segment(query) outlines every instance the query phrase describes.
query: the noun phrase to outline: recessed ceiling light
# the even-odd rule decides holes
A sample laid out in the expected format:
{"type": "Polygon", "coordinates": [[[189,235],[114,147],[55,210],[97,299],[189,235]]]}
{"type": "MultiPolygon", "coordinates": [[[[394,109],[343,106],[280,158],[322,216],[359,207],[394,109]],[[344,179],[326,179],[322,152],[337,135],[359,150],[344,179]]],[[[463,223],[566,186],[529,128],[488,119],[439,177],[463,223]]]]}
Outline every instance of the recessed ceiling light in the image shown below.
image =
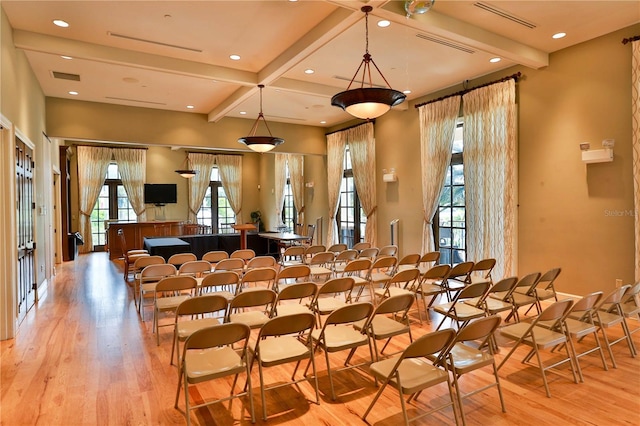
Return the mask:
{"type": "Polygon", "coordinates": [[[320,121],[320,124],[326,124],[326,121],[322,120],[324,121],[320,121]]]}
{"type": "Polygon", "coordinates": [[[239,114],[241,115],[245,115],[248,113],[245,111],[240,111],[239,114]]]}
{"type": "Polygon", "coordinates": [[[186,108],[189,109],[194,109],[194,106],[192,105],[187,105],[186,108]]]}
{"type": "Polygon", "coordinates": [[[502,59],[498,57],[494,57],[489,60],[489,62],[494,63],[500,62],[501,60],[502,59]]]}
{"type": "Polygon", "coordinates": [[[69,91],[68,93],[71,95],[78,95],[78,92],[76,91],[69,91]]]}
{"type": "Polygon", "coordinates": [[[235,60],[236,61],[241,59],[241,57],[240,56],[236,54],[233,54],[229,56],[231,60],[235,60]]]}
{"type": "Polygon", "coordinates": [[[566,33],[562,32],[560,32],[555,34],[551,37],[554,39],[560,39],[565,37],[566,35],[566,33]]]}
{"type": "Polygon", "coordinates": [[[53,19],[53,23],[57,26],[64,28],[70,27],[69,26],[69,25],[66,21],[58,19],[54,20],[53,19]]]}
{"type": "Polygon", "coordinates": [[[384,28],[390,26],[391,22],[387,20],[379,20],[377,24],[379,27],[384,28]]]}
{"type": "Polygon", "coordinates": [[[306,74],[313,74],[315,71],[312,69],[307,69],[303,72],[306,74]]]}
{"type": "Polygon", "coordinates": [[[70,56],[61,55],[61,58],[67,60],[69,60],[74,59],[70,56]]]}
{"type": "Polygon", "coordinates": [[[403,93],[406,94],[410,94],[411,92],[411,90],[404,90],[403,93]]]}

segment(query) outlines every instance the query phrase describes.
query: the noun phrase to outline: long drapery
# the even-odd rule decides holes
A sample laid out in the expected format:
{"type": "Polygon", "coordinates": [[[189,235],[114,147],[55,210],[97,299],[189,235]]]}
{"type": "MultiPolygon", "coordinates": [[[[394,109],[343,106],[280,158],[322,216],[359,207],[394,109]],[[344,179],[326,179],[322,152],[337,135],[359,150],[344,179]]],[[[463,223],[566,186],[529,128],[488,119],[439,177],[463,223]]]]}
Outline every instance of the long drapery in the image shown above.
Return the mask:
{"type": "Polygon", "coordinates": [[[327,246],[338,243],[338,230],[336,218],[340,192],[340,186],[342,181],[344,170],[344,154],[346,142],[346,135],[342,132],[337,132],[327,135],[327,168],[329,219],[329,224],[327,232],[327,246]]]}
{"type": "Polygon", "coordinates": [[[427,104],[419,108],[420,127],[421,171],[423,214],[422,253],[430,252],[435,250],[432,221],[436,211],[446,176],[446,172],[451,160],[452,148],[456,123],[460,107],[461,96],[453,96],[440,101],[427,104]]]}
{"type": "Polygon", "coordinates": [[[216,160],[220,175],[221,183],[225,191],[229,203],[236,216],[236,224],[243,224],[241,212],[242,206],[242,156],[236,155],[217,155],[216,160]]]}
{"type": "Polygon", "coordinates": [[[104,183],[108,167],[112,157],[112,148],[96,147],[78,146],[77,151],[79,203],[80,216],[79,225],[80,232],[84,240],[84,244],[79,247],[79,253],[85,253],[91,252],[93,248],[90,217],[104,183]]]}
{"type": "MultiPolygon", "coordinates": [[[[274,178],[275,194],[275,207],[276,223],[278,227],[282,224],[282,213],[286,182],[286,164],[287,154],[275,154],[275,174],[274,178]]],[[[295,232],[295,229],[291,230],[295,232]]]]}
{"type": "Polygon", "coordinates": [[[515,95],[515,80],[510,80],[474,90],[463,96],[464,136],[464,171],[467,214],[467,259],[478,260],[490,257],[497,260],[494,270],[494,277],[510,276],[516,274],[516,192],[517,188],[516,167],[516,141],[517,129],[515,95]]]}
{"type": "MultiPolygon", "coordinates": [[[[209,186],[210,186],[211,172],[216,160],[216,156],[212,154],[200,153],[188,153],[188,162],[193,170],[197,171],[196,175],[188,180],[188,203],[189,205],[188,220],[193,223],[197,223],[197,213],[201,206],[209,186]]],[[[218,194],[212,194],[213,198],[218,194]]]]}
{"type": "Polygon", "coordinates": [[[297,223],[305,225],[304,210],[305,212],[304,187],[304,156],[299,154],[287,154],[287,160],[294,205],[297,213],[297,223]]]}
{"type": "Polygon", "coordinates": [[[640,40],[632,41],[632,133],[633,167],[634,197],[634,207],[635,217],[634,221],[635,233],[635,282],[640,281],[640,40]]]}
{"type": "Polygon", "coordinates": [[[354,127],[345,131],[350,152],[355,186],[361,206],[367,218],[364,241],[371,243],[373,247],[377,247],[377,205],[376,201],[375,160],[375,152],[374,129],[373,123],[369,122],[368,123],[354,127]]]}
{"type": "Polygon", "coordinates": [[[146,221],[146,210],[144,202],[144,184],[146,180],[146,149],[139,149],[119,148],[112,151],[117,164],[119,173],[130,204],[135,213],[139,222],[146,221]]]}

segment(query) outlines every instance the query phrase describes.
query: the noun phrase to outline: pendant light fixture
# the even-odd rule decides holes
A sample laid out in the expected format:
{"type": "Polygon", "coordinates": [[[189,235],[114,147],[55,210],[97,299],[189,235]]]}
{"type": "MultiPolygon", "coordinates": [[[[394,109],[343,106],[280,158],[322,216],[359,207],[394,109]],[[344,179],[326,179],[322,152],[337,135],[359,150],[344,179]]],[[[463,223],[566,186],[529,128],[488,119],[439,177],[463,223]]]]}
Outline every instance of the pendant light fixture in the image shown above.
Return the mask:
{"type": "Polygon", "coordinates": [[[238,142],[247,145],[252,150],[256,152],[262,153],[270,151],[278,145],[284,143],[284,139],[276,137],[272,135],[262,110],[262,90],[265,86],[261,84],[258,86],[260,90],[260,112],[250,131],[250,135],[238,139],[238,142]],[[255,136],[260,119],[262,119],[269,134],[269,136],[255,136]]]}
{"type": "Polygon", "coordinates": [[[198,171],[192,168],[190,164],[188,153],[184,161],[181,166],[183,168],[174,171],[179,174],[182,177],[188,179],[195,177],[195,176],[198,172],[198,171]]]}
{"type": "Polygon", "coordinates": [[[362,6],[361,11],[365,13],[366,43],[366,49],[363,58],[346,91],[340,92],[332,97],[331,104],[341,108],[355,117],[363,119],[374,119],[384,114],[392,107],[401,103],[406,99],[406,95],[399,91],[390,88],[389,84],[376,64],[369,53],[368,46],[368,14],[374,9],[370,6],[362,6]],[[371,63],[385,82],[388,87],[373,87],[373,83],[371,77],[371,63]],[[362,81],[360,88],[350,89],[356,77],[362,68],[362,81]],[[368,87],[364,87],[366,77],[368,80],[368,87]]]}

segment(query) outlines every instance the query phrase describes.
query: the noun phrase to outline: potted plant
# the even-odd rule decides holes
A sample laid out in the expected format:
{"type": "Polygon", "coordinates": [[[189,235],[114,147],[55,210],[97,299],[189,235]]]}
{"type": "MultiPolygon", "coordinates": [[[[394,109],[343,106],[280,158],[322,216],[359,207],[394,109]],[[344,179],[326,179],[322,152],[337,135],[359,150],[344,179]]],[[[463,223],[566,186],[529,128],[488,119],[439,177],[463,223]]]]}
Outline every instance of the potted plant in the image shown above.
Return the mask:
{"type": "Polygon", "coordinates": [[[251,220],[254,225],[255,225],[259,232],[263,232],[264,230],[264,226],[261,220],[261,213],[258,209],[257,211],[252,211],[250,214],[251,220]]]}

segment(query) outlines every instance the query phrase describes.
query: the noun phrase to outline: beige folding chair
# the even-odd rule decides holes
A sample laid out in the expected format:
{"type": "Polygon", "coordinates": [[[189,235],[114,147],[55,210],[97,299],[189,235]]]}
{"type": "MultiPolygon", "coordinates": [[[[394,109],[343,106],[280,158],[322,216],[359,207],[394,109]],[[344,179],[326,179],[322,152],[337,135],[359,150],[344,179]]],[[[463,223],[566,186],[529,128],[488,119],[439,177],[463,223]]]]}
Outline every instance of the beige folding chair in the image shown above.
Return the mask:
{"type": "Polygon", "coordinates": [[[359,258],[352,261],[347,264],[342,272],[341,277],[349,277],[353,278],[354,282],[354,288],[357,287],[359,291],[357,292],[362,293],[362,287],[368,286],[368,281],[367,277],[372,264],[371,259],[367,258],[359,258]]]}
{"type": "Polygon", "coordinates": [[[212,294],[212,293],[220,295],[224,297],[229,301],[239,292],[240,280],[238,273],[231,271],[218,271],[204,276],[203,278],[199,279],[199,295],[212,294]]]}
{"type": "Polygon", "coordinates": [[[154,294],[157,283],[164,277],[177,275],[177,268],[173,265],[164,263],[162,264],[153,264],[144,268],[140,274],[138,294],[138,310],[141,316],[141,319],[144,323],[145,319],[144,310],[145,306],[153,307],[153,303],[144,305],[144,301],[147,294],[154,294]]]}
{"type": "Polygon", "coordinates": [[[305,281],[309,281],[311,272],[310,266],[306,265],[292,265],[279,269],[274,285],[274,290],[278,292],[287,285],[297,282],[305,281]]]}
{"type": "Polygon", "coordinates": [[[488,281],[474,284],[470,284],[462,289],[456,296],[452,302],[435,305],[433,307],[433,311],[442,315],[443,318],[436,329],[440,329],[446,320],[450,319],[452,323],[459,329],[473,319],[484,317],[486,314],[484,307],[484,301],[490,286],[488,281]],[[475,306],[469,302],[472,299],[476,300],[475,306]]]}
{"type": "Polygon", "coordinates": [[[395,273],[389,280],[384,283],[383,287],[374,289],[374,296],[376,304],[381,302],[385,299],[392,296],[403,294],[409,294],[413,295],[415,291],[415,286],[417,285],[420,273],[416,267],[412,269],[408,269],[395,273]]]}
{"type": "Polygon", "coordinates": [[[351,301],[351,294],[353,289],[354,283],[353,277],[342,277],[330,279],[318,288],[316,295],[310,304],[311,311],[315,313],[317,317],[317,322],[318,326],[322,326],[321,316],[327,315],[339,308],[348,305],[351,301]]]}
{"type": "Polygon", "coordinates": [[[426,253],[421,257],[417,266],[421,273],[421,275],[428,271],[438,263],[440,256],[440,251],[430,252],[426,253]]]}
{"type": "MultiPolygon", "coordinates": [[[[357,348],[361,346],[368,345],[372,363],[374,358],[371,341],[366,331],[362,330],[358,331],[353,327],[353,323],[369,318],[374,310],[372,304],[367,302],[355,303],[341,307],[330,313],[321,329],[316,329],[311,332],[311,340],[315,343],[314,348],[314,353],[319,348],[323,349],[325,356],[327,369],[331,390],[331,394],[332,400],[336,400],[331,366],[328,354],[349,349],[350,352],[346,359],[342,368],[335,370],[336,372],[354,368],[367,364],[366,362],[361,364],[351,365],[349,363],[357,348]]],[[[305,375],[308,370],[309,365],[306,366],[305,375]]]]}
{"type": "Polygon", "coordinates": [[[494,267],[496,263],[496,259],[492,258],[486,258],[488,259],[483,259],[474,264],[470,276],[470,283],[474,283],[483,282],[487,281],[493,284],[493,280],[491,274],[494,267]]]}
{"type": "Polygon", "coordinates": [[[449,301],[455,298],[456,294],[463,288],[471,283],[470,275],[474,266],[474,262],[469,261],[458,264],[452,267],[447,277],[442,283],[446,290],[446,295],[449,301]]]}
{"type": "MultiPolygon", "coordinates": [[[[375,289],[384,287],[387,282],[391,279],[396,267],[398,259],[396,257],[388,256],[384,256],[380,257],[377,257],[372,263],[366,278],[371,302],[375,302],[374,291],[375,289]]],[[[357,294],[354,301],[358,301],[364,290],[364,286],[360,286],[357,294]]]]}
{"type": "Polygon", "coordinates": [[[266,289],[259,289],[252,291],[239,293],[231,300],[228,309],[226,322],[239,322],[247,325],[252,329],[260,328],[268,321],[277,297],[276,293],[272,290],[266,289]]]}
{"type": "MultiPolygon", "coordinates": [[[[518,281],[517,277],[509,277],[503,279],[492,285],[488,291],[487,297],[484,300],[484,308],[488,316],[489,315],[494,315],[502,312],[509,311],[509,316],[513,316],[515,307],[511,299],[511,296],[516,286],[518,281]]],[[[464,302],[478,307],[479,298],[473,298],[464,302]]]]}
{"type": "Polygon", "coordinates": [[[280,257],[280,265],[283,267],[303,264],[304,262],[305,246],[297,246],[293,245],[286,248],[280,257]]]}
{"type": "Polygon", "coordinates": [[[395,245],[388,245],[384,246],[379,249],[378,256],[393,256],[393,257],[397,256],[398,251],[398,247],[395,245]]]}
{"type": "Polygon", "coordinates": [[[371,247],[371,243],[367,242],[359,242],[355,244],[354,244],[352,248],[353,249],[359,252],[360,252],[365,249],[367,249],[371,247]]]}
{"type": "Polygon", "coordinates": [[[399,260],[396,267],[396,272],[398,272],[407,269],[417,268],[421,257],[419,253],[414,253],[406,255],[399,260]]]}
{"type": "Polygon", "coordinates": [[[120,242],[120,247],[122,252],[124,263],[124,280],[128,281],[129,276],[130,272],[130,268],[135,264],[135,261],[141,257],[149,256],[148,251],[143,249],[128,249],[123,229],[118,229],[117,232],[120,242]]]}
{"type": "Polygon", "coordinates": [[[137,310],[138,308],[138,295],[140,287],[140,283],[141,273],[144,268],[150,265],[157,264],[163,264],[166,262],[162,256],[142,256],[135,260],[132,270],[134,274],[134,284],[133,288],[134,302],[137,310]]]}
{"type": "MultiPolygon", "coordinates": [[[[416,298],[421,298],[422,300],[427,323],[430,323],[430,316],[429,311],[439,295],[446,293],[446,288],[444,287],[443,282],[449,274],[451,267],[447,264],[442,264],[440,265],[436,265],[421,273],[421,278],[419,283],[415,288],[416,298]],[[429,303],[427,305],[427,297],[430,297],[429,303]]],[[[418,306],[419,319],[422,324],[422,317],[418,306]]]]}
{"type": "Polygon", "coordinates": [[[515,324],[507,325],[498,330],[503,337],[516,341],[513,347],[498,366],[498,371],[521,344],[531,346],[531,350],[521,363],[537,366],[541,373],[547,397],[551,396],[545,372],[565,362],[569,362],[575,384],[578,383],[573,357],[569,350],[568,339],[564,322],[565,317],[571,308],[573,301],[569,299],[555,302],[549,306],[537,317],[533,319],[531,323],[520,322],[515,324]],[[541,350],[554,348],[560,345],[564,346],[566,357],[550,365],[544,365],[540,354],[541,350]],[[531,364],[530,361],[534,354],[537,360],[537,364],[531,364]],[[546,326],[540,326],[537,322],[544,322],[546,326]]]}
{"type": "Polygon", "coordinates": [[[251,421],[255,422],[253,399],[248,354],[248,342],[251,332],[247,325],[236,323],[230,323],[211,326],[194,332],[187,339],[184,346],[182,360],[179,369],[179,377],[174,407],[178,410],[178,404],[181,388],[185,388],[185,415],[188,426],[191,424],[190,411],[205,406],[243,396],[248,396],[251,421]],[[208,401],[192,406],[189,400],[189,385],[193,385],[218,378],[234,375],[230,397],[208,401]],[[239,373],[245,373],[247,378],[247,390],[237,394],[233,394],[239,373]]]}
{"type": "Polygon", "coordinates": [[[229,257],[232,259],[241,259],[243,260],[245,264],[251,259],[257,256],[254,250],[250,249],[239,249],[232,252],[229,257]]]}
{"type": "Polygon", "coordinates": [[[224,320],[229,301],[223,296],[215,294],[210,294],[202,296],[196,296],[185,300],[177,306],[175,313],[173,337],[173,345],[171,355],[171,364],[173,365],[174,352],[178,356],[177,365],[181,364],[179,342],[185,342],[187,338],[197,330],[219,324],[224,320]],[[220,318],[212,316],[219,312],[223,312],[220,318]]]}
{"type": "Polygon", "coordinates": [[[180,265],[178,269],[178,275],[190,275],[196,277],[196,278],[201,277],[206,274],[211,273],[211,265],[208,261],[198,260],[193,261],[189,261],[180,265]]]}
{"type": "Polygon", "coordinates": [[[197,281],[194,277],[186,275],[177,275],[163,278],[158,282],[155,289],[153,325],[153,329],[156,334],[157,344],[159,347],[159,328],[172,325],[174,323],[160,324],[160,314],[167,312],[175,312],[179,304],[185,300],[195,295],[197,285],[197,281]]]}
{"type": "MultiPolygon", "coordinates": [[[[529,307],[537,303],[537,299],[535,295],[535,286],[541,274],[537,271],[536,273],[532,273],[525,276],[518,281],[515,288],[511,294],[511,300],[514,306],[514,315],[517,322],[520,322],[519,309],[523,307],[529,307]]],[[[498,293],[494,296],[501,297],[502,293],[498,293]]],[[[506,319],[507,322],[511,316],[508,316],[506,319]]]]}
{"type": "Polygon", "coordinates": [[[332,252],[337,255],[342,252],[346,250],[347,250],[347,245],[342,243],[338,243],[340,244],[333,244],[326,250],[332,252]]]}
{"type": "Polygon", "coordinates": [[[271,268],[277,268],[278,266],[277,260],[272,256],[256,256],[248,261],[245,268],[245,272],[251,269],[268,267],[271,268]]]}
{"type": "Polygon", "coordinates": [[[224,271],[232,271],[237,273],[241,276],[244,272],[245,263],[243,259],[239,258],[230,258],[228,259],[224,259],[219,261],[213,268],[213,272],[224,271]]]}
{"type": "MultiPolygon", "coordinates": [[[[621,304],[622,309],[625,317],[629,319],[634,319],[638,322],[640,322],[640,282],[638,282],[629,289],[624,295],[621,304]]],[[[629,329],[629,333],[632,334],[640,330],[640,326],[633,329],[629,329]]]]}
{"type": "MultiPolygon", "coordinates": [[[[501,316],[494,315],[472,321],[460,329],[447,349],[441,353],[437,359],[443,367],[451,371],[463,425],[466,423],[463,399],[474,395],[493,387],[497,388],[503,414],[506,410],[493,351],[494,344],[490,342],[501,321],[501,316]],[[467,393],[461,391],[459,382],[461,377],[466,374],[488,366],[492,367],[494,382],[467,393]],[[489,350],[481,350],[486,346],[489,350]]],[[[474,376],[471,382],[476,384],[478,377],[474,376]]]]}
{"type": "Polygon", "coordinates": [[[308,264],[309,262],[315,254],[323,252],[326,252],[326,247],[323,245],[308,245],[310,246],[306,246],[303,258],[303,263],[308,264]]]}
{"type": "Polygon", "coordinates": [[[311,310],[310,306],[316,295],[319,287],[313,282],[302,282],[288,285],[279,292],[270,317],[290,315],[300,313],[315,313],[311,310]]]}
{"type": "Polygon", "coordinates": [[[307,263],[310,268],[310,274],[312,281],[323,282],[330,278],[333,273],[332,267],[335,257],[335,253],[328,251],[315,253],[307,263]]]}
{"type": "Polygon", "coordinates": [[[343,273],[346,266],[349,262],[357,258],[358,252],[352,249],[347,249],[337,254],[332,265],[333,276],[336,276],[343,273]]]}
{"type": "Polygon", "coordinates": [[[167,263],[175,265],[177,269],[178,268],[183,264],[192,261],[196,261],[197,259],[196,255],[192,253],[179,253],[177,254],[172,255],[167,259],[167,263]]]}
{"type": "Polygon", "coordinates": [[[405,293],[391,296],[382,301],[376,308],[372,315],[367,319],[354,323],[355,330],[363,330],[369,335],[373,342],[376,361],[378,361],[391,340],[395,336],[404,334],[408,334],[410,342],[414,342],[413,341],[408,313],[415,299],[414,293],[405,293]],[[378,353],[377,340],[387,340],[382,348],[378,353]]]}
{"type": "Polygon", "coordinates": [[[314,403],[319,404],[319,397],[317,376],[312,341],[309,336],[314,327],[315,321],[314,315],[310,313],[301,313],[288,316],[279,316],[271,319],[264,324],[261,329],[252,353],[251,365],[257,362],[259,370],[260,386],[263,414],[263,419],[267,421],[267,411],[265,391],[309,380],[313,381],[316,399],[314,403]],[[264,380],[264,368],[280,365],[295,362],[295,367],[291,377],[291,381],[267,387],[264,380]],[[313,367],[313,377],[309,379],[305,376],[296,380],[295,376],[301,361],[306,359],[313,367]]]}
{"type": "Polygon", "coordinates": [[[264,267],[260,268],[254,268],[247,271],[242,278],[238,292],[247,291],[252,291],[261,288],[273,289],[277,274],[276,268],[268,267],[264,267]]]}
{"type": "MultiPolygon", "coordinates": [[[[554,283],[561,271],[561,268],[555,268],[546,272],[539,278],[534,287],[532,295],[536,297],[536,304],[535,304],[538,314],[542,311],[541,301],[546,300],[553,299],[557,302],[557,296],[554,283]]],[[[530,306],[524,315],[526,315],[533,306],[530,306]]]]}
{"type": "Polygon", "coordinates": [[[228,259],[229,258],[229,254],[225,251],[209,251],[202,256],[202,260],[205,260],[209,262],[212,266],[212,268],[220,261],[224,259],[228,259]]]}
{"type": "Polygon", "coordinates": [[[363,258],[370,259],[371,261],[375,260],[378,255],[379,251],[379,249],[375,247],[369,247],[363,249],[359,251],[358,258],[363,258]]]}
{"type": "Polygon", "coordinates": [[[423,417],[448,407],[452,407],[453,414],[456,424],[458,424],[453,393],[453,389],[448,372],[429,361],[426,357],[443,351],[449,346],[455,337],[455,331],[451,329],[446,329],[427,334],[417,339],[412,343],[398,356],[373,363],[370,367],[371,374],[377,379],[381,380],[382,384],[362,417],[364,421],[389,383],[398,390],[405,425],[412,421],[423,417]],[[446,382],[449,394],[449,401],[411,419],[408,417],[404,395],[413,395],[420,391],[446,382]]]}

